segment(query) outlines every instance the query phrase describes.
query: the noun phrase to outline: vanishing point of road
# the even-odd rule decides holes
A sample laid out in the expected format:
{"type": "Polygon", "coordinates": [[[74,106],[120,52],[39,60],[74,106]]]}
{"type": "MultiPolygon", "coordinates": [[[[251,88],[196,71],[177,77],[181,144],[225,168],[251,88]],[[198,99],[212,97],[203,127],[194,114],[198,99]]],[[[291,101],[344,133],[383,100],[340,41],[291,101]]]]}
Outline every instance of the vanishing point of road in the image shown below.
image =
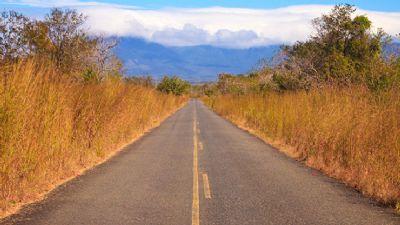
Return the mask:
{"type": "Polygon", "coordinates": [[[52,191],[44,201],[26,206],[20,213],[4,219],[0,224],[67,225],[109,225],[122,225],[135,224],[140,225],[161,224],[165,225],[234,224],[240,225],[285,224],[297,225],[308,224],[328,225],[361,224],[369,225],[378,224],[400,224],[400,220],[391,209],[381,207],[352,189],[307,167],[300,163],[287,157],[277,150],[218,116],[196,100],[191,100],[188,104],[166,120],[158,127],[127,147],[113,158],[52,191]]]}

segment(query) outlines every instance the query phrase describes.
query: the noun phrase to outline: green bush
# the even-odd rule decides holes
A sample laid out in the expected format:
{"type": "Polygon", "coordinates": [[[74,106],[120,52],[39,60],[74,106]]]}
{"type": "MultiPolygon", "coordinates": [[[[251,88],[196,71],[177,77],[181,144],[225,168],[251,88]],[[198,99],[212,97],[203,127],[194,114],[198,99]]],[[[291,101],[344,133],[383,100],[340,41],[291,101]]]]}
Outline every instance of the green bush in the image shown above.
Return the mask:
{"type": "Polygon", "coordinates": [[[161,82],[157,85],[157,90],[162,91],[160,92],[171,94],[178,95],[188,94],[191,86],[190,83],[176,76],[171,77],[165,76],[164,77],[161,82]]]}

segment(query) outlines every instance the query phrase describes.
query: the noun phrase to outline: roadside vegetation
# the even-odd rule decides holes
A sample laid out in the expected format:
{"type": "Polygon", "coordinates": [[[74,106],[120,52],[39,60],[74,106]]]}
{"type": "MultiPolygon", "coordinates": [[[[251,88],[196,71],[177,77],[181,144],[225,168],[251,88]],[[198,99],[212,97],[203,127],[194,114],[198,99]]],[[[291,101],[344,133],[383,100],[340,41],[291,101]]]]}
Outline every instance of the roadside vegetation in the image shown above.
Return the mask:
{"type": "Polygon", "coordinates": [[[204,102],[221,115],[241,126],[248,129],[292,156],[305,161],[305,163],[341,180],[383,203],[400,208],[400,58],[393,53],[397,51],[389,36],[382,30],[373,31],[371,21],[365,16],[356,14],[354,7],[347,5],[338,5],[328,14],[314,20],[315,33],[306,42],[299,42],[291,46],[283,46],[281,52],[272,63],[248,74],[241,75],[221,74],[217,83],[203,85],[195,89],[202,92],[204,102]]]}
{"type": "Polygon", "coordinates": [[[121,62],[114,56],[112,49],[117,42],[97,36],[89,36],[83,28],[85,17],[73,10],[54,9],[42,20],[33,20],[13,11],[1,13],[0,21],[0,216],[22,203],[37,200],[43,194],[65,179],[75,176],[85,169],[105,160],[110,154],[157,124],[185,103],[187,99],[182,92],[170,94],[158,91],[151,78],[132,78],[124,77],[121,71],[121,62]]]}
{"type": "Polygon", "coordinates": [[[191,87],[190,83],[176,76],[171,77],[165,76],[162,80],[157,86],[157,90],[167,94],[173,94],[178,96],[185,95],[189,94],[191,87]]]}

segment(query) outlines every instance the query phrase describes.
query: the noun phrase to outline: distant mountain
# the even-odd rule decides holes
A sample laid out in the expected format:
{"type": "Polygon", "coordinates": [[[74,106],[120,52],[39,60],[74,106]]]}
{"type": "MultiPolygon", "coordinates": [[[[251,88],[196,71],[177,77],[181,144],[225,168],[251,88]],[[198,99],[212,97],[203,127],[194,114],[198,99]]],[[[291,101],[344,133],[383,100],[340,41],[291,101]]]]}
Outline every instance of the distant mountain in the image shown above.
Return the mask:
{"type": "Polygon", "coordinates": [[[392,55],[399,56],[400,56],[400,42],[396,42],[392,43],[386,46],[384,50],[384,54],[388,56],[392,55]]]}
{"type": "Polygon", "coordinates": [[[165,75],[178,75],[190,81],[195,82],[215,80],[218,74],[223,72],[232,73],[244,73],[250,71],[260,60],[273,57],[279,50],[279,46],[275,45],[271,46],[246,49],[229,49],[210,46],[176,47],[169,47],[154,43],[148,42],[142,39],[125,37],[119,39],[119,44],[115,50],[116,54],[121,58],[124,63],[126,72],[131,75],[152,75],[158,79],[165,75]]]}
{"type": "MultiPolygon", "coordinates": [[[[215,80],[218,74],[223,72],[236,74],[248,72],[254,68],[260,60],[273,57],[279,50],[279,46],[276,45],[246,49],[231,49],[208,46],[176,47],[170,47],[146,41],[142,39],[125,37],[119,39],[119,44],[115,50],[116,54],[121,58],[124,63],[126,72],[130,75],[151,75],[158,79],[165,75],[178,75],[185,79],[193,82],[210,81],[215,80]]],[[[395,42],[385,47],[384,52],[386,56],[391,54],[400,55],[400,42],[395,42]]]]}

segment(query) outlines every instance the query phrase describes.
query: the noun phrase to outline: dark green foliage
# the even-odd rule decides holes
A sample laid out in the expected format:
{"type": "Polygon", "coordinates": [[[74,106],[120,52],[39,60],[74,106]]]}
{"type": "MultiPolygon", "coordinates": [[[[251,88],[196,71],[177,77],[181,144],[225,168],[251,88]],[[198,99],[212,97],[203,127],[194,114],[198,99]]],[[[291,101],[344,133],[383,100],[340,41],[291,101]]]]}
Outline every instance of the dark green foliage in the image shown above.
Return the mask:
{"type": "Polygon", "coordinates": [[[188,82],[176,76],[171,77],[165,76],[164,77],[161,82],[157,85],[157,90],[158,90],[162,92],[170,94],[179,95],[188,94],[191,86],[188,82]]]}
{"type": "Polygon", "coordinates": [[[272,83],[273,82],[277,85],[279,90],[295,90],[302,86],[301,83],[302,81],[295,76],[291,75],[293,74],[285,73],[279,73],[278,71],[273,75],[272,79],[272,83]]]}

